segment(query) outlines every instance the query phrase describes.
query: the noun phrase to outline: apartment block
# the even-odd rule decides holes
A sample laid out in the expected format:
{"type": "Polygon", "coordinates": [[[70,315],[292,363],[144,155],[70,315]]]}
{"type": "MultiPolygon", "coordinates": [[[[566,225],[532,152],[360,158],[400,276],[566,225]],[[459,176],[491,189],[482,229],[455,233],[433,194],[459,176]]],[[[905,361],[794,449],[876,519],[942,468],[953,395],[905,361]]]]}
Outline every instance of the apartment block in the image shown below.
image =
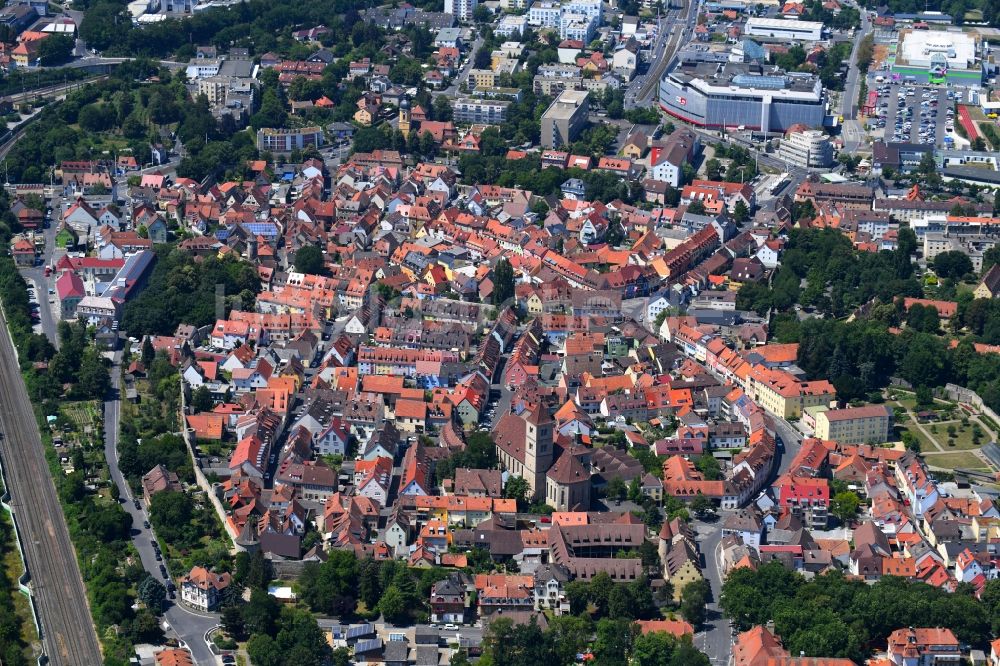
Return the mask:
{"type": "Polygon", "coordinates": [[[828,404],[835,399],[836,392],[832,384],[827,380],[809,381],[802,381],[789,373],[781,370],[770,369],[763,366],[756,366],[747,379],[747,390],[752,396],[765,410],[783,418],[790,419],[799,418],[806,407],[828,404]]]}
{"type": "Polygon", "coordinates": [[[892,418],[892,411],[884,405],[870,405],[861,407],[820,411],[816,416],[815,437],[826,440],[834,440],[842,444],[858,445],[868,443],[882,443],[888,441],[892,418]]]}
{"type": "Polygon", "coordinates": [[[321,146],[324,142],[323,129],[317,126],[310,126],[296,129],[261,128],[257,133],[257,146],[259,151],[277,153],[288,153],[294,150],[300,150],[309,146],[321,146]]]}
{"type": "Polygon", "coordinates": [[[574,141],[586,124],[589,106],[587,91],[563,90],[541,117],[541,143],[544,148],[558,148],[574,141]]]}
{"type": "Polygon", "coordinates": [[[505,100],[464,98],[458,98],[453,104],[453,119],[455,123],[476,124],[499,124],[505,121],[510,102],[505,100]]]}

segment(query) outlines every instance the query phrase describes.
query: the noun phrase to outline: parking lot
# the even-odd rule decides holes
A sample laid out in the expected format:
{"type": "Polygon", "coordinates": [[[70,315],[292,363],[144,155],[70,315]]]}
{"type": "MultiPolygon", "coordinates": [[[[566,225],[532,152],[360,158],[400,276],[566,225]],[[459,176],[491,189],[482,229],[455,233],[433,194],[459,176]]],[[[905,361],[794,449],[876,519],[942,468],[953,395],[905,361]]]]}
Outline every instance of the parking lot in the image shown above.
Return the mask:
{"type": "Polygon", "coordinates": [[[881,129],[885,141],[926,144],[944,147],[947,134],[954,131],[954,112],[951,103],[957,93],[943,87],[908,83],[877,83],[873,81],[870,86],[878,93],[878,116],[869,120],[869,126],[876,134],[881,129]]]}

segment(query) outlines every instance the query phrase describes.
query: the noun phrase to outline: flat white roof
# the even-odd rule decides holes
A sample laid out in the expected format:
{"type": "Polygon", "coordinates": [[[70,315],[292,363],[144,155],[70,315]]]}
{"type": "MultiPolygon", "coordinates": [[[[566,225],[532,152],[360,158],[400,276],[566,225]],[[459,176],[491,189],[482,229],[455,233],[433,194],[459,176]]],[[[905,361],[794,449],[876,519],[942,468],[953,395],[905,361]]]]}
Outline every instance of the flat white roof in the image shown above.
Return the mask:
{"type": "Polygon", "coordinates": [[[823,29],[823,23],[819,22],[806,21],[783,19],[777,19],[761,17],[751,17],[747,22],[746,26],[748,30],[752,28],[774,28],[788,30],[814,31],[823,29]]]}
{"type": "Polygon", "coordinates": [[[925,67],[930,66],[932,57],[936,54],[944,55],[949,67],[966,69],[975,61],[977,40],[969,34],[961,32],[912,30],[901,36],[898,52],[903,64],[925,67]]]}

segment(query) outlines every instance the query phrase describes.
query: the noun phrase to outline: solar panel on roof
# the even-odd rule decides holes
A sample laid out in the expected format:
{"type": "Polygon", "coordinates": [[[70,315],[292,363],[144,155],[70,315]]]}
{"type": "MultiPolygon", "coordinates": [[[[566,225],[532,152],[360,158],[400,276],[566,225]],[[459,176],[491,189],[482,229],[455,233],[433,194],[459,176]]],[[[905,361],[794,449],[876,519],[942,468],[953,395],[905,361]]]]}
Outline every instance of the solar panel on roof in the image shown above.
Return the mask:
{"type": "Polygon", "coordinates": [[[277,235],[277,227],[272,223],[248,223],[243,226],[253,234],[277,235]]]}
{"type": "Polygon", "coordinates": [[[355,646],[355,654],[361,654],[381,649],[382,647],[382,640],[378,637],[373,639],[368,639],[358,642],[355,646]]]}
{"type": "Polygon", "coordinates": [[[347,631],[347,638],[351,639],[374,633],[374,626],[366,623],[367,624],[356,625],[349,627],[347,631]]]}

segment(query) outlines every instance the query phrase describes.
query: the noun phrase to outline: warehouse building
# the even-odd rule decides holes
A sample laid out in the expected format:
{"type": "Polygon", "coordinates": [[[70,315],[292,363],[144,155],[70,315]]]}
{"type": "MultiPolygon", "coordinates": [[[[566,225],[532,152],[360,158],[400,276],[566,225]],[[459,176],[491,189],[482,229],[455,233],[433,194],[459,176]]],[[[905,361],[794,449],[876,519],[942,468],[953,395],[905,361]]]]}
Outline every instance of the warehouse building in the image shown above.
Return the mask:
{"type": "Polygon", "coordinates": [[[745,35],[779,41],[809,41],[813,42],[822,40],[823,23],[817,22],[757,17],[752,17],[746,22],[745,35]]]}

